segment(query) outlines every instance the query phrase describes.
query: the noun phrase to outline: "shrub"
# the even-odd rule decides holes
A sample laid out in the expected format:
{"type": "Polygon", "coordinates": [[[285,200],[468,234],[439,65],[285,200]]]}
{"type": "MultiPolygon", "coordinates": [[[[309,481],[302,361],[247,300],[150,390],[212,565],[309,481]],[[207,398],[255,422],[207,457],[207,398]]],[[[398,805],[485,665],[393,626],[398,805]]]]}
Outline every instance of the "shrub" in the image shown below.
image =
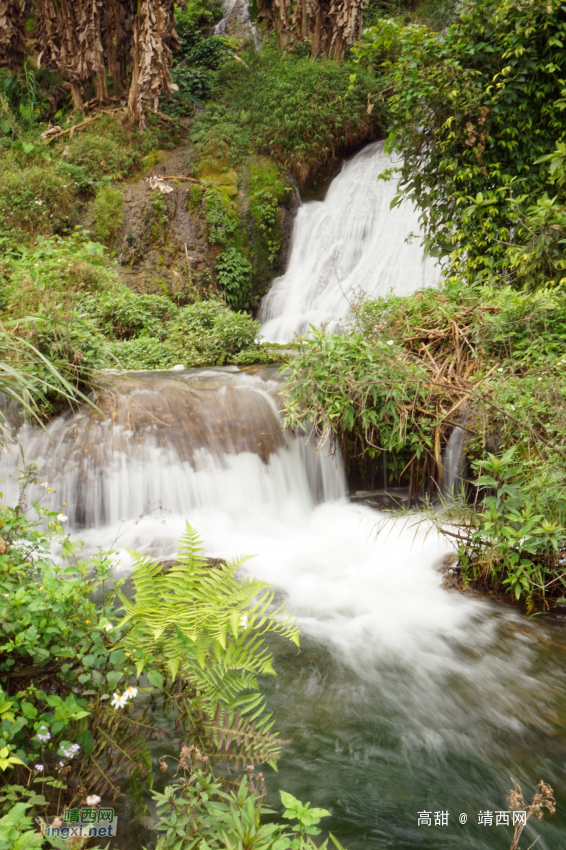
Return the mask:
{"type": "Polygon", "coordinates": [[[177,343],[154,336],[141,336],[136,338],[110,343],[108,347],[107,366],[114,368],[119,368],[133,370],[139,370],[168,369],[176,365],[193,365],[193,363],[187,363],[186,351],[181,342],[177,343]]]}
{"type": "MultiPolygon", "coordinates": [[[[181,540],[178,564],[167,572],[146,557],[134,554],[134,598],[129,600],[120,594],[121,582],[110,582],[116,553],[99,551],[88,561],[76,561],[76,546],[64,532],[65,514],[41,508],[41,496],[33,500],[35,519],[27,514],[24,489],[36,480],[37,468],[29,467],[24,475],[20,504],[14,509],[1,506],[2,532],[7,549],[0,559],[0,614],[3,625],[0,650],[0,709],[4,744],[0,764],[4,782],[3,810],[22,802],[18,814],[31,805],[30,816],[45,811],[62,796],[68,806],[81,800],[84,790],[117,798],[126,782],[138,808],[145,809],[141,794],[153,782],[147,738],[164,735],[161,728],[165,715],[173,718],[177,741],[207,749],[207,761],[245,760],[252,764],[278,758],[282,742],[273,734],[256,681],[259,675],[273,673],[272,658],[265,640],[273,633],[299,643],[295,624],[283,608],[272,611],[273,592],[261,581],[236,578],[240,562],[220,564],[212,573],[201,553],[200,541],[190,526],[181,540]],[[54,543],[71,566],[56,566],[49,553],[54,543]],[[225,745],[224,728],[231,728],[233,745],[225,745]],[[242,751],[241,740],[253,724],[251,736],[242,751]],[[155,640],[155,624],[159,621],[163,640],[155,640]],[[41,782],[42,796],[34,792],[33,781],[41,782]]],[[[20,816],[11,820],[23,833],[27,824],[20,816]]]]}
{"type": "Polygon", "coordinates": [[[426,244],[433,255],[443,257],[453,279],[502,285],[531,286],[563,285],[566,280],[562,234],[566,226],[564,165],[566,161],[562,79],[566,70],[563,42],[566,32],[563,9],[558,2],[532,4],[529,0],[482,0],[460,4],[457,21],[440,35],[414,25],[404,27],[400,21],[384,21],[366,33],[362,42],[354,49],[362,62],[375,66],[387,56],[390,91],[391,140],[401,154],[402,192],[420,206],[426,231],[426,244]]]}
{"type": "Polygon", "coordinates": [[[232,51],[227,43],[227,39],[219,36],[212,36],[196,43],[186,54],[186,61],[191,64],[198,66],[203,66],[215,71],[222,62],[228,57],[232,55],[232,51]]]}
{"type": "Polygon", "coordinates": [[[71,229],[78,219],[78,212],[76,202],[77,186],[71,179],[46,168],[34,167],[24,169],[18,172],[5,172],[0,175],[0,231],[22,232],[27,236],[61,234],[71,229]]]}
{"type": "Polygon", "coordinates": [[[0,288],[3,307],[9,314],[18,317],[44,311],[54,306],[65,307],[71,309],[79,293],[100,293],[121,285],[115,273],[104,264],[104,246],[91,241],[87,232],[78,227],[69,237],[38,237],[31,251],[24,246],[7,254],[0,279],[0,288]]]}
{"type": "Polygon", "coordinates": [[[252,286],[252,265],[235,247],[229,247],[218,256],[216,268],[218,277],[218,282],[225,292],[230,305],[236,310],[244,309],[249,306],[252,286]]]}
{"type": "Polygon", "coordinates": [[[97,191],[93,206],[94,210],[93,224],[95,236],[98,241],[106,245],[111,245],[114,241],[123,224],[124,219],[123,208],[123,194],[118,188],[111,186],[103,186],[97,191]]]}
{"type": "Polygon", "coordinates": [[[167,296],[149,294],[137,294],[124,287],[120,291],[110,293],[101,297],[85,298],[81,304],[82,310],[96,321],[105,334],[118,339],[128,339],[142,335],[162,337],[166,331],[164,323],[175,315],[177,309],[167,296]]]}
{"type": "Polygon", "coordinates": [[[180,66],[172,70],[172,77],[173,81],[180,89],[173,95],[169,99],[173,107],[173,111],[179,114],[184,113],[192,113],[194,110],[194,103],[198,104],[209,96],[211,88],[210,74],[205,69],[180,66]]]}
{"type": "Polygon", "coordinates": [[[205,31],[222,18],[223,14],[223,7],[220,0],[190,0],[182,6],[177,6],[175,12],[176,27],[180,42],[179,53],[184,56],[202,37],[205,31]]]}
{"type": "Polygon", "coordinates": [[[136,148],[120,142],[110,137],[96,135],[89,133],[77,134],[69,147],[66,162],[76,167],[84,167],[94,180],[100,181],[104,176],[109,176],[116,180],[124,179],[140,167],[143,157],[143,152],[136,148]]]}

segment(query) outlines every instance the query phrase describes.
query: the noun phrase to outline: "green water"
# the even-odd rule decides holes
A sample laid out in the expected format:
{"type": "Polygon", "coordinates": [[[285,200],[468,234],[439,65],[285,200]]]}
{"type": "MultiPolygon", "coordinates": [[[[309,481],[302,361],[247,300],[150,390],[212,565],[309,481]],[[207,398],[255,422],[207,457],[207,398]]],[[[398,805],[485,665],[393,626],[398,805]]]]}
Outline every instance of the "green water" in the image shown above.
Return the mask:
{"type": "Polygon", "coordinates": [[[554,788],[559,811],[540,822],[531,817],[520,846],[526,850],[540,832],[537,848],[561,850],[566,846],[566,756],[564,688],[566,652],[539,639],[566,645],[566,631],[559,623],[505,623],[496,623],[491,659],[484,651],[460,649],[462,673],[427,679],[388,659],[353,670],[315,642],[304,639],[301,653],[279,654],[278,678],[264,683],[281,734],[292,741],[284,752],[277,774],[269,773],[269,803],[277,805],[279,788],[291,790],[294,795],[333,812],[325,824],[350,850],[365,848],[405,850],[412,848],[509,848],[512,834],[511,826],[478,824],[478,812],[504,810],[512,775],[527,793],[542,778],[554,788]],[[434,826],[434,812],[448,812],[448,826],[434,826]],[[432,826],[418,825],[418,812],[431,811],[432,826]],[[459,824],[460,814],[467,814],[467,824],[459,824]]]}

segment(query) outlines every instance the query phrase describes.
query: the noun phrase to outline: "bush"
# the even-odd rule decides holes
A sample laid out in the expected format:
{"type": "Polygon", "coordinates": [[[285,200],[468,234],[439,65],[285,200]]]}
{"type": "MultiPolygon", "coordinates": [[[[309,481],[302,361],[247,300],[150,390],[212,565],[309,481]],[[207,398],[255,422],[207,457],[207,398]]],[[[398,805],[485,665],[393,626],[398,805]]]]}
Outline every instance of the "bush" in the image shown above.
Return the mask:
{"type": "Polygon", "coordinates": [[[134,338],[141,335],[163,337],[166,332],[165,322],[176,314],[178,308],[165,296],[146,294],[137,294],[124,287],[120,291],[107,294],[101,297],[84,298],[81,305],[83,311],[95,320],[106,335],[119,340],[134,338]]]}
{"type": "Polygon", "coordinates": [[[251,152],[252,146],[251,134],[248,128],[242,125],[238,114],[222,104],[211,103],[206,106],[205,110],[196,116],[190,138],[201,160],[207,161],[226,160],[233,166],[239,165],[245,157],[251,152]]]}
{"type": "Polygon", "coordinates": [[[201,40],[205,32],[223,17],[223,8],[221,0],[191,0],[182,6],[177,6],[175,11],[176,29],[180,40],[179,54],[184,55],[197,43],[201,40]]]}
{"type": "Polygon", "coordinates": [[[214,186],[205,192],[204,198],[206,211],[205,215],[208,228],[208,238],[210,243],[214,245],[225,245],[231,236],[236,232],[238,225],[238,219],[229,196],[218,188],[214,186]]]}
{"type": "Polygon", "coordinates": [[[120,190],[112,186],[103,186],[97,191],[93,206],[94,212],[93,223],[95,236],[98,241],[106,245],[111,245],[114,241],[123,224],[124,219],[123,208],[123,196],[120,190]]]}
{"type": "Polygon", "coordinates": [[[178,92],[171,96],[169,100],[173,107],[173,112],[180,114],[191,114],[194,110],[194,103],[198,104],[209,96],[211,88],[211,82],[210,75],[205,69],[179,66],[172,70],[172,77],[173,81],[179,88],[178,92]]]}
{"type": "Polygon", "coordinates": [[[236,310],[248,308],[252,286],[252,265],[236,248],[230,247],[218,256],[216,268],[219,283],[225,292],[230,305],[236,310]]]}
{"type": "Polygon", "coordinates": [[[71,229],[78,219],[76,200],[78,187],[74,181],[47,168],[34,167],[24,169],[18,172],[5,172],[0,175],[0,231],[10,231],[23,233],[27,237],[42,235],[61,234],[71,229]]]}
{"type": "Polygon", "coordinates": [[[44,312],[55,306],[72,309],[79,294],[100,293],[121,286],[115,273],[104,264],[104,246],[91,241],[87,232],[77,227],[70,237],[38,237],[32,249],[21,247],[8,253],[0,270],[0,296],[3,308],[8,314],[18,317],[44,312]]]}
{"type": "Polygon", "coordinates": [[[107,175],[115,180],[120,180],[129,176],[140,167],[143,157],[142,151],[109,137],[96,135],[89,133],[76,134],[74,141],[69,146],[66,162],[76,167],[84,167],[93,180],[99,181],[107,175]]]}

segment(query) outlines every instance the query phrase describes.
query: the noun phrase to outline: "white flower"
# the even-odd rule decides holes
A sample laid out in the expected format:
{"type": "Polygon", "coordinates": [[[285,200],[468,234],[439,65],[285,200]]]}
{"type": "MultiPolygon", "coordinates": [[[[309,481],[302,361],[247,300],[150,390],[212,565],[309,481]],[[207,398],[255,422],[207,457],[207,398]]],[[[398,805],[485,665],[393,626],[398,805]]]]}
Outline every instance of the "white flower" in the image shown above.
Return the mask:
{"type": "Polygon", "coordinates": [[[389,340],[388,342],[387,340],[387,345],[390,346],[394,345],[394,340],[389,340]]]}
{"type": "Polygon", "coordinates": [[[81,748],[79,744],[76,743],[71,745],[67,748],[61,746],[61,749],[64,756],[71,759],[75,757],[81,748]]]}
{"type": "Polygon", "coordinates": [[[126,694],[119,696],[116,692],[113,694],[113,698],[111,702],[111,705],[116,708],[119,709],[123,707],[127,704],[127,700],[128,698],[126,694]]]}
{"type": "Polygon", "coordinates": [[[43,482],[40,486],[44,488],[48,488],[48,484],[47,482],[43,482]]]}
{"type": "Polygon", "coordinates": [[[65,767],[65,763],[63,761],[59,761],[58,766],[61,770],[62,769],[65,767]]]}
{"type": "Polygon", "coordinates": [[[132,686],[128,686],[128,687],[124,695],[125,697],[130,698],[134,698],[136,697],[138,693],[138,689],[136,687],[132,686]]]}
{"type": "Polygon", "coordinates": [[[536,380],[540,382],[541,380],[542,382],[542,378],[540,377],[536,380]]]}
{"type": "Polygon", "coordinates": [[[504,370],[503,368],[499,368],[498,371],[498,372],[502,373],[504,370]]]}
{"type": "Polygon", "coordinates": [[[87,796],[86,801],[87,806],[94,806],[101,802],[101,798],[97,795],[89,795],[91,796],[87,796]]]}
{"type": "Polygon", "coordinates": [[[102,626],[102,627],[104,630],[108,632],[109,631],[112,629],[112,625],[109,623],[107,623],[102,626]]]}
{"type": "Polygon", "coordinates": [[[44,765],[40,764],[37,764],[34,766],[37,771],[42,772],[43,772],[44,768],[44,765]]]}
{"type": "Polygon", "coordinates": [[[64,513],[61,513],[57,515],[57,519],[61,522],[66,522],[68,518],[64,513]]]}
{"type": "Polygon", "coordinates": [[[240,625],[242,628],[246,628],[249,624],[249,620],[247,616],[245,615],[241,615],[240,620],[240,625]]]}
{"type": "Polygon", "coordinates": [[[51,739],[51,735],[48,729],[45,725],[42,725],[36,735],[36,736],[40,742],[45,743],[51,739]]]}

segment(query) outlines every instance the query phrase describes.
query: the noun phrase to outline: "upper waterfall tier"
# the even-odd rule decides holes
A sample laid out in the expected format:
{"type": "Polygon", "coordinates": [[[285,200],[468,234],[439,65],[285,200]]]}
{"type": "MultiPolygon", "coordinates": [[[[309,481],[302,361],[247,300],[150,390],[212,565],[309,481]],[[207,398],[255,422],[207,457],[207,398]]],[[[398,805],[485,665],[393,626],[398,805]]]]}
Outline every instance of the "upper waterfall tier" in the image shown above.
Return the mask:
{"type": "MultiPolygon", "coordinates": [[[[279,409],[282,380],[277,369],[267,368],[244,372],[231,367],[170,372],[106,374],[98,393],[98,410],[84,406],[77,412],[68,412],[52,421],[47,429],[14,423],[26,463],[37,462],[40,482],[47,481],[56,494],[49,497],[48,507],[58,508],[64,503],[72,527],[91,528],[133,520],[160,506],[169,513],[189,518],[195,509],[205,507],[239,511],[244,505],[252,511],[270,504],[276,511],[289,502],[311,509],[317,502],[345,495],[345,481],[339,461],[317,450],[316,441],[283,431],[279,409]]],[[[17,470],[23,466],[19,447],[16,442],[0,455],[0,475],[6,482],[2,489],[7,500],[17,501],[17,470]]],[[[31,498],[46,490],[32,485],[31,498]]]]}
{"type": "Polygon", "coordinates": [[[440,279],[440,269],[431,258],[424,258],[417,210],[407,200],[392,210],[390,205],[396,193],[399,179],[394,173],[390,180],[377,179],[380,173],[395,166],[396,162],[384,152],[384,142],[377,142],[366,147],[349,162],[331,184],[324,202],[310,202],[300,206],[294,228],[289,265],[286,274],[275,280],[261,307],[262,335],[266,340],[283,343],[291,340],[295,334],[305,334],[311,325],[334,324],[348,315],[352,298],[363,291],[374,297],[389,294],[406,295],[422,287],[436,285],[440,279]]]}

